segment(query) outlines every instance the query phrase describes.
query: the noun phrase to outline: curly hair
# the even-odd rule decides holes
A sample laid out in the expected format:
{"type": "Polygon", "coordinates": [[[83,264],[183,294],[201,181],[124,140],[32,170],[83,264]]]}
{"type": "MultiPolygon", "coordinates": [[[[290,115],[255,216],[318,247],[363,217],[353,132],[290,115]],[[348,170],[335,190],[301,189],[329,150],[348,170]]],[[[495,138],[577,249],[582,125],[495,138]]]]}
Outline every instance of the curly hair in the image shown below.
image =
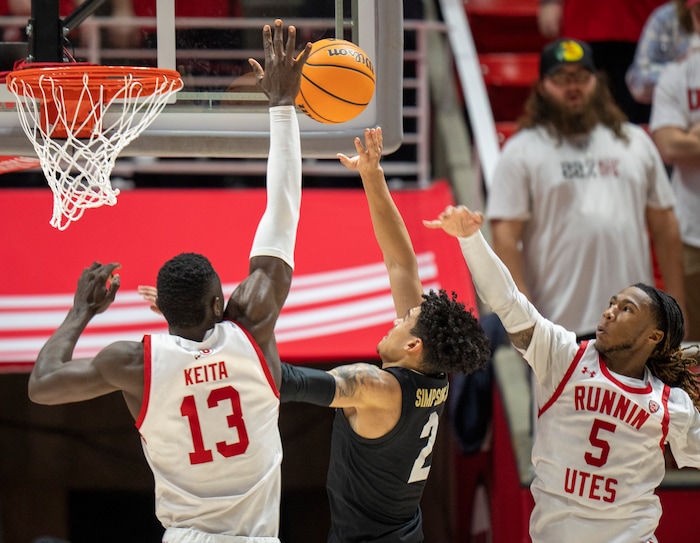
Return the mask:
{"type": "Polygon", "coordinates": [[[183,253],[174,257],[165,263],[158,272],[157,283],[158,296],[157,301],[158,307],[170,326],[185,327],[192,327],[201,324],[206,314],[206,295],[209,291],[212,283],[218,276],[209,260],[200,254],[192,253],[183,253]]]}
{"type": "Polygon", "coordinates": [[[683,314],[675,299],[659,289],[642,283],[638,283],[634,285],[648,295],[652,302],[651,306],[656,325],[664,334],[663,340],[659,342],[647,361],[651,373],[669,386],[682,388],[689,395],[697,409],[700,410],[700,391],[698,387],[698,377],[690,368],[698,363],[694,358],[687,356],[686,349],[681,348],[681,343],[684,337],[685,329],[683,314]]]}
{"type": "Polygon", "coordinates": [[[490,342],[478,321],[471,312],[466,310],[464,304],[456,300],[457,296],[453,291],[450,297],[442,288],[437,294],[432,290],[427,294],[423,294],[424,299],[415,325],[411,333],[423,341],[423,356],[422,365],[427,374],[460,372],[468,374],[483,367],[490,358],[490,342]]]}

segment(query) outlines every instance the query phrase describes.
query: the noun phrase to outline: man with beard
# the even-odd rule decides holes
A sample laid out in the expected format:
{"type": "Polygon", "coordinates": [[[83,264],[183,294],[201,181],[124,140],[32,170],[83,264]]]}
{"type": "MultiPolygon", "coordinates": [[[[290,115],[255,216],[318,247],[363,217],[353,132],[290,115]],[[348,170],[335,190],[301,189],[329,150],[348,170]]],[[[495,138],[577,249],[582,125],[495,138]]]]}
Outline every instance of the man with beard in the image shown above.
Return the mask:
{"type": "Polygon", "coordinates": [[[509,269],[518,287],[546,318],[575,332],[580,340],[594,337],[601,307],[605,307],[611,293],[638,282],[654,284],[650,240],[655,248],[665,289],[684,308],[681,249],[678,224],[673,210],[674,198],[663,163],[653,142],[640,127],[628,123],[596,70],[588,43],[571,39],[561,39],[544,46],[540,60],[540,79],[534,84],[517,132],[505,145],[488,196],[487,215],[491,222],[494,250],[509,269]]]}

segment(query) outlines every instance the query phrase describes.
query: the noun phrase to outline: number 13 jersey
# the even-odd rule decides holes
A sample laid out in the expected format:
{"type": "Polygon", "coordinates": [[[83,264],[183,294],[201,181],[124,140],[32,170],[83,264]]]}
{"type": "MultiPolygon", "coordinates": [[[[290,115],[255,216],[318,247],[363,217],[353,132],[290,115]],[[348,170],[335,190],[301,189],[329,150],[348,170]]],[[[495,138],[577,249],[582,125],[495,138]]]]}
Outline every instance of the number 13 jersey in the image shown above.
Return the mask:
{"type": "Polygon", "coordinates": [[[144,335],[144,387],[142,408],[136,424],[141,435],[144,454],[155,476],[156,514],[165,528],[193,528],[205,533],[277,538],[279,526],[280,472],[282,449],[278,427],[279,395],[261,351],[246,331],[233,322],[225,321],[216,325],[200,343],[169,334],[144,335]]]}

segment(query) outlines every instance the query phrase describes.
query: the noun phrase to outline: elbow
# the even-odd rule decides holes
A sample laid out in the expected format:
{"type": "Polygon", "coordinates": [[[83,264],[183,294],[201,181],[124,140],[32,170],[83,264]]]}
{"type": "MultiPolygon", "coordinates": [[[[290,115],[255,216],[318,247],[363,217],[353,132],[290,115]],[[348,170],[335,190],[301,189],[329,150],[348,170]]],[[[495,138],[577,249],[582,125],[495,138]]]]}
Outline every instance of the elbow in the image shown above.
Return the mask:
{"type": "Polygon", "coordinates": [[[40,380],[30,377],[28,387],[28,397],[33,403],[41,405],[55,405],[58,403],[55,398],[55,395],[50,392],[46,387],[42,386],[40,380]]]}

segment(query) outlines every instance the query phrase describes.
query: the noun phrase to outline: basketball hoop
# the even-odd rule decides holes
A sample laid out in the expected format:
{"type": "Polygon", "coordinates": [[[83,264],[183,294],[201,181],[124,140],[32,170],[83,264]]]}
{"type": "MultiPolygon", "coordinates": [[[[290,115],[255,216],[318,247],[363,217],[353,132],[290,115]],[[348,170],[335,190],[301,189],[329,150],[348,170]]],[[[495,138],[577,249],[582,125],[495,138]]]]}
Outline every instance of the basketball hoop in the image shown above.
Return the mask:
{"type": "Polygon", "coordinates": [[[170,96],[182,88],[183,83],[177,71],[156,68],[140,67],[99,66],[67,63],[46,67],[15,70],[6,75],[7,87],[15,95],[21,125],[39,157],[42,169],[53,192],[53,214],[50,224],[60,230],[64,230],[74,221],[79,220],[86,209],[115,204],[119,190],[111,187],[110,176],[117,157],[121,151],[147,128],[164,108],[170,96]]]}

